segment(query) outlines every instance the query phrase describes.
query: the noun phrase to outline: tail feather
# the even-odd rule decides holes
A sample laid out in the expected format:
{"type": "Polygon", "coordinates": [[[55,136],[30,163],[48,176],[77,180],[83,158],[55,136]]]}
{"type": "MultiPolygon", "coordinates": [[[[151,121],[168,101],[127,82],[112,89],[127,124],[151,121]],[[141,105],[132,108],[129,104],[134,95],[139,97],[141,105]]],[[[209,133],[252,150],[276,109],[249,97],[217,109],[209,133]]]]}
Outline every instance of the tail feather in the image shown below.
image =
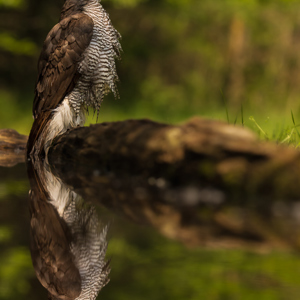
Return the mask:
{"type": "Polygon", "coordinates": [[[35,153],[41,153],[45,143],[45,137],[42,136],[45,131],[46,126],[52,117],[53,112],[51,111],[47,111],[42,114],[41,114],[35,119],[32,127],[30,132],[27,144],[27,157],[31,156],[35,153]]]}

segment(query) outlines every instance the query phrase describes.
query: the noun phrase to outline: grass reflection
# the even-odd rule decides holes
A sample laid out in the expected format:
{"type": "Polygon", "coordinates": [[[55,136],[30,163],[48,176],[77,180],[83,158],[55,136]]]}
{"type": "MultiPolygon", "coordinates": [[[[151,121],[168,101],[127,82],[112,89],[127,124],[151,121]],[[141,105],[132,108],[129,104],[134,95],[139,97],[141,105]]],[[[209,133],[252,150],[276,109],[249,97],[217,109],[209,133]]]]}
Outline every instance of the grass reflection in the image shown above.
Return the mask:
{"type": "MultiPolygon", "coordinates": [[[[139,299],[152,300],[179,300],[186,299],[197,300],[201,299],[216,300],[249,300],[253,299],[268,300],[295,300],[300,293],[300,262],[298,253],[282,252],[256,253],[239,250],[187,248],[177,242],[166,239],[148,227],[140,226],[114,217],[108,248],[108,257],[112,258],[111,282],[101,292],[98,299],[115,300],[135,300],[139,299]]],[[[35,299],[46,299],[46,292],[41,286],[35,277],[28,248],[29,240],[28,236],[29,220],[23,217],[27,212],[27,204],[28,186],[25,178],[13,179],[23,174],[19,167],[5,170],[0,177],[2,189],[0,217],[0,300],[35,299]],[[8,174],[8,170],[15,170],[15,175],[8,174]]]]}
{"type": "Polygon", "coordinates": [[[300,292],[299,282],[300,270],[300,263],[299,256],[291,253],[275,252],[264,254],[255,254],[247,251],[219,250],[187,249],[178,243],[166,240],[153,233],[149,238],[153,241],[152,247],[141,249],[138,245],[130,244],[121,239],[111,239],[110,244],[110,253],[113,257],[112,264],[112,279],[110,284],[102,293],[104,299],[146,299],[150,300],[171,299],[189,299],[193,300],[204,299],[215,300],[219,299],[242,300],[255,299],[265,300],[296,299],[300,292]]]}
{"type": "Polygon", "coordinates": [[[32,267],[30,255],[29,250],[25,247],[15,247],[1,253],[0,258],[0,299],[20,299],[21,296],[26,296],[30,289],[30,284],[29,279],[34,276],[34,272],[32,267]]]}

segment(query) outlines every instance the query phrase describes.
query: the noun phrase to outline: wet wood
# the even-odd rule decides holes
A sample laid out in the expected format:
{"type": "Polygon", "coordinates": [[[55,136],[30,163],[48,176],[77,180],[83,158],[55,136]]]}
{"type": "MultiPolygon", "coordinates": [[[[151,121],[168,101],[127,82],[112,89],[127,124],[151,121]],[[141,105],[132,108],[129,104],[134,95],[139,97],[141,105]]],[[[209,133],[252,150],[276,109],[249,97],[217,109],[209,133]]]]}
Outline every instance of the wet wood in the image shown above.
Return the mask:
{"type": "Polygon", "coordinates": [[[17,131],[10,129],[4,129],[0,130],[0,166],[7,167],[11,167],[19,163],[25,162],[25,154],[27,139],[28,137],[24,135],[20,135],[17,131]]]}

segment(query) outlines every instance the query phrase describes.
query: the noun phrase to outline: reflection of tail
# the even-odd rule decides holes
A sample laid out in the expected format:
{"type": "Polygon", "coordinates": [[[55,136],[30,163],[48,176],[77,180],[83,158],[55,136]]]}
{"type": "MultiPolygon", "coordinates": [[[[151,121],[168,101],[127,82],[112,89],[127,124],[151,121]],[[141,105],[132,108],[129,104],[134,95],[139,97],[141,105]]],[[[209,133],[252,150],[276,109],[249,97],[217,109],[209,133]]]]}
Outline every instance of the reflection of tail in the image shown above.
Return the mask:
{"type": "Polygon", "coordinates": [[[110,271],[109,262],[105,261],[105,256],[107,248],[107,237],[108,226],[101,227],[94,207],[87,208],[82,199],[75,193],[69,189],[57,178],[53,174],[46,170],[43,163],[39,161],[35,161],[35,167],[29,161],[28,166],[28,174],[30,178],[31,189],[30,196],[31,234],[31,253],[34,267],[38,278],[44,287],[49,291],[49,295],[51,299],[95,299],[100,289],[106,285],[109,281],[108,276],[110,271]]]}

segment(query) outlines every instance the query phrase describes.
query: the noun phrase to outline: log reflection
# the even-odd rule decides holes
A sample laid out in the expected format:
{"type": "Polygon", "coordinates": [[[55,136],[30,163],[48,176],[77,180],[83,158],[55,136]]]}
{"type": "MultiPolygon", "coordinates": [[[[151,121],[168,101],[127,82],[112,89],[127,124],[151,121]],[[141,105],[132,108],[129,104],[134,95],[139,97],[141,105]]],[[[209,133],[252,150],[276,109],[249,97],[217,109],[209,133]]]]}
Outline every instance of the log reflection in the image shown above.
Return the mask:
{"type": "Polygon", "coordinates": [[[300,156],[297,150],[259,141],[248,130],[209,120],[195,119],[180,125],[168,125],[145,120],[133,120],[111,123],[104,123],[89,127],[72,130],[56,139],[49,152],[49,160],[52,169],[62,180],[85,198],[105,206],[111,210],[127,217],[136,222],[149,224],[166,236],[180,241],[189,246],[229,247],[234,248],[239,247],[261,251],[272,249],[286,248],[299,250],[300,246],[299,236],[300,232],[299,170],[300,156]]]}
{"type": "Polygon", "coordinates": [[[31,220],[30,233],[31,241],[30,245],[33,264],[38,278],[42,285],[48,290],[50,299],[95,299],[100,289],[108,283],[108,276],[110,271],[109,262],[105,260],[107,245],[106,237],[108,226],[101,226],[94,208],[86,206],[81,197],[71,190],[50,172],[47,164],[36,160],[34,164],[29,161],[27,167],[31,188],[29,202],[31,220]]]}
{"type": "Polygon", "coordinates": [[[25,161],[25,152],[27,140],[27,136],[19,134],[19,133],[14,130],[10,129],[1,129],[0,132],[0,166],[7,167],[11,167],[19,163],[24,163],[25,161]]]}

